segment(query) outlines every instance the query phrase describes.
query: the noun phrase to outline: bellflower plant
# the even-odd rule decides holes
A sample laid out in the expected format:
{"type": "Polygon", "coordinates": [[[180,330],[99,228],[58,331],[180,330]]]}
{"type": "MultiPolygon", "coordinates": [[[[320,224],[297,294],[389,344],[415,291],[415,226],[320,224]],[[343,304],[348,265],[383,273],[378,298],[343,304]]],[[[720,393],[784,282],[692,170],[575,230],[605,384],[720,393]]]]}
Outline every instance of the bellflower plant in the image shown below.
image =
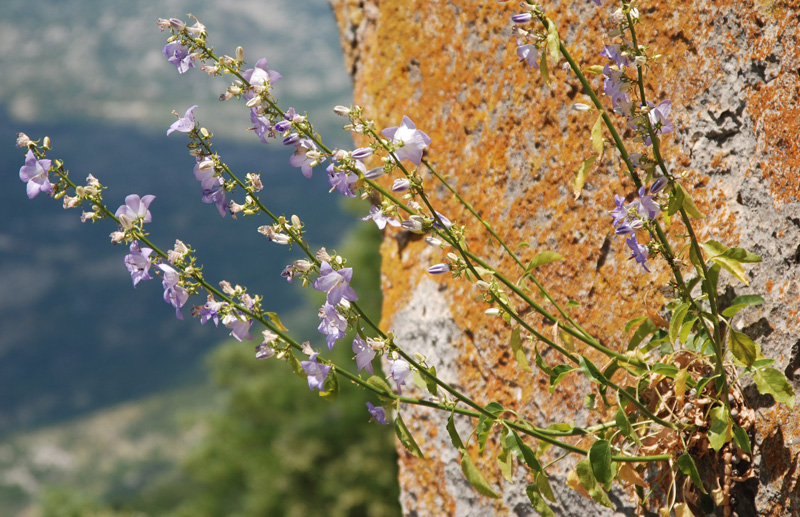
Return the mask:
{"type": "MultiPolygon", "coordinates": [[[[736,312],[765,301],[755,294],[735,299],[730,307],[720,307],[720,271],[746,284],[745,265],[761,261],[753,252],[698,238],[691,221],[703,218],[681,176],[671,171],[657,136],[672,133],[671,101],[649,102],[644,77],[653,58],[636,36],[640,13],[626,1],[612,14],[607,43],[591,52],[605,62],[589,68],[603,76],[593,85],[560,37],[557,25],[538,5],[526,4],[527,12],[513,16],[511,65],[527,73],[537,70],[546,86],[565,74],[551,74],[563,59],[568,81],[578,81],[593,105],[563,101],[576,107],[570,116],[597,116],[590,137],[592,154],[582,162],[571,187],[577,200],[595,164],[619,164],[624,175],[610,212],[615,235],[625,235],[626,255],[647,272],[662,266],[669,273],[672,296],[658,311],[651,308],[612,336],[596,336],[578,322],[577,302],[552,293],[537,271],[565,257],[548,249],[526,258],[526,243],[509,243],[424,156],[433,140],[406,115],[399,126],[380,129],[361,106],[337,106],[333,111],[348,120],[344,127],[358,135],[360,145],[353,150],[331,148],[306,116],[282,107],[272,90],[281,75],[268,67],[266,57],[244,70],[244,50],[238,47],[235,58],[214,54],[204,24],[189,25],[178,19],[159,19],[158,26],[171,34],[162,52],[182,75],[197,63],[207,75],[234,78],[219,99],[241,99],[243,116],[262,143],[278,140],[295,151],[286,160],[310,180],[314,166],[328,162],[326,189],[373,202],[366,217],[403,247],[408,240],[424,237],[427,269],[440,282],[467,281],[490,325],[507,325],[508,354],[525,375],[539,375],[551,394],[566,375],[583,375],[588,392],[580,395],[594,425],[561,422],[538,428],[520,406],[504,407],[486,392],[476,399],[437,375],[433,360],[405,349],[406,343],[373,321],[359,305],[346,258],[320,247],[315,251],[305,239],[306,225],[299,215],[277,216],[269,209],[258,174],[239,175],[212,148],[212,134],[196,124],[193,105],[166,132],[185,133],[203,202],[215,204],[220,214],[267,218],[257,232],[299,254],[281,273],[291,283],[326,293],[326,301],[316,315],[329,352],[350,330],[355,332],[349,364],[339,364],[317,352],[310,342],[300,343],[262,303],[262,298],[226,281],[210,284],[190,247],[179,241],[166,253],[144,232],[154,195],[130,195],[113,214],[102,198],[103,185],[91,175],[83,186],[73,182],[61,161],[45,158],[51,143],[18,136],[17,146],[27,148],[19,175],[30,199],[41,193],[63,200],[64,209],[82,208],[81,221],[110,219],[118,225],[110,240],[130,245],[123,261],[135,288],[153,272],[162,278],[163,298],[183,320],[182,308],[192,296],[204,296],[191,313],[203,323],[221,321],[236,340],[254,339],[250,332],[255,324],[265,339],[255,347],[255,359],[287,362],[323,399],[334,399],[340,377],[380,398],[382,407],[366,403],[372,420],[393,425],[400,441],[415,457],[423,455],[398,408],[412,404],[448,414],[447,433],[458,451],[464,477],[485,497],[501,497],[473,463],[469,441],[475,436],[480,453],[491,438],[503,477],[511,482],[518,470],[529,470],[528,496],[535,511],[548,516],[555,498],[546,472],[552,463],[545,451],[552,446],[577,459],[567,485],[599,504],[614,506],[606,491],[615,483],[633,487],[641,510],[683,515],[720,486],[715,503],[732,512],[731,486],[755,475],[750,467],[734,480],[730,458],[753,459],[756,415],[744,396],[739,380],[751,376],[758,390],[791,407],[795,403],[793,388],[752,339],[733,324],[736,312]],[[480,257],[470,243],[484,232],[497,246],[491,257],[480,257]],[[436,210],[439,189],[464,210],[445,210],[453,221],[436,210]],[[466,446],[452,419],[475,423],[466,446]],[[386,364],[395,389],[373,370],[374,359],[386,364]],[[675,219],[683,225],[680,232],[665,230],[675,219]],[[627,344],[617,341],[629,331],[633,335],[627,344]],[[613,163],[606,153],[619,153],[613,163]],[[600,99],[596,87],[610,98],[600,99]]],[[[413,275],[426,271],[421,263],[409,266],[413,275]]]]}

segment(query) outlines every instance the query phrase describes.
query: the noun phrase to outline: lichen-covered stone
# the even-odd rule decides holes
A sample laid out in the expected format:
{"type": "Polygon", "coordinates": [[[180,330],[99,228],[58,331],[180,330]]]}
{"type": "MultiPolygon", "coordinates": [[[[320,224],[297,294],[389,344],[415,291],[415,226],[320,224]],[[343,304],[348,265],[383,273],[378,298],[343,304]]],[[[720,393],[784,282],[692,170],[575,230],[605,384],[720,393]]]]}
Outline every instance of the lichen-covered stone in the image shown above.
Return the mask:
{"type": "MultiPolygon", "coordinates": [[[[664,301],[655,289],[666,285],[670,276],[664,264],[654,260],[649,276],[627,257],[625,242],[613,234],[608,213],[615,195],[634,192],[615,151],[609,151],[592,170],[580,199],[573,199],[571,184],[580,163],[592,154],[589,134],[596,115],[570,112],[572,102],[587,102],[575,77],[559,69],[551,73],[552,88],[516,58],[509,17],[519,11],[516,3],[349,0],[333,0],[347,61],[355,82],[355,101],[380,128],[397,125],[406,114],[433,139],[427,157],[512,246],[525,242],[519,253],[524,262],[546,248],[561,253],[567,259],[541,268],[539,278],[560,301],[580,301],[572,315],[611,348],[625,350],[624,324],[650,307],[658,311],[664,301]]],[[[639,3],[643,23],[639,26],[640,42],[662,56],[646,75],[649,101],[672,100],[673,133],[663,137],[662,151],[671,169],[685,174],[684,184],[707,219],[696,223],[701,239],[711,238],[758,253],[765,261],[749,268],[749,287],[728,278],[730,296],[760,292],[768,303],[740,314],[734,325],[755,338],[800,392],[800,50],[797,1],[761,1],[673,2],[661,0],[639,3]]],[[[495,400],[542,427],[558,420],[590,425],[600,418],[583,410],[582,394],[589,388],[582,377],[570,374],[551,396],[541,373],[525,374],[516,366],[508,345],[509,329],[498,320],[487,317],[470,283],[428,275],[426,267],[441,261],[441,252],[415,240],[401,247],[389,229],[383,247],[384,327],[395,330],[404,348],[424,354],[443,376],[483,404],[495,400]]],[[[504,494],[498,501],[479,496],[464,480],[445,429],[446,415],[419,408],[403,407],[406,422],[428,458],[420,461],[399,448],[403,509],[407,515],[532,515],[520,470],[512,487],[504,482],[495,463],[492,445],[477,463],[489,482],[504,494]]],[[[750,400],[758,408],[756,440],[761,449],[755,493],[739,492],[740,516],[750,509],[769,516],[790,515],[800,507],[800,403],[794,411],[754,395],[750,400]]],[[[611,5],[599,7],[589,0],[573,0],[543,5],[575,59],[583,65],[599,64],[611,5]]],[[[438,211],[470,227],[469,247],[512,278],[520,276],[512,261],[489,243],[488,235],[441,189],[431,189],[438,211]]],[[[563,486],[564,475],[575,462],[567,459],[551,466],[561,515],[603,514],[600,509],[563,486]]],[[[615,494],[620,511],[631,511],[632,499],[622,492],[615,494]]],[[[682,227],[675,223],[669,231],[675,243],[682,227]]],[[[458,423],[463,437],[469,433],[468,421],[458,423]]]]}

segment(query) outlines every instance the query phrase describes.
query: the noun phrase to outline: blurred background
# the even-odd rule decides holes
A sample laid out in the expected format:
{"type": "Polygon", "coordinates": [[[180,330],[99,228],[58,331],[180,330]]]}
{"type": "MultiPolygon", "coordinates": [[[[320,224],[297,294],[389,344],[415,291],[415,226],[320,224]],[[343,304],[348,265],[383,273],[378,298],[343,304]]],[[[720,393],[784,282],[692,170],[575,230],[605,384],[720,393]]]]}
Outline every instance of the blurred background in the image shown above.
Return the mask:
{"type": "MultiPolygon", "coordinates": [[[[80,210],[62,210],[61,203],[42,195],[29,201],[17,173],[24,162],[24,150],[14,148],[16,131],[36,139],[51,136],[50,158],[62,158],[76,183],[93,173],[108,188],[103,197],[113,210],[129,194],[153,194],[151,238],[165,250],[178,238],[195,248],[207,279],[245,285],[250,293],[264,295],[264,309],[278,312],[297,338],[324,348],[324,337],[316,332],[319,295],[283,281],[280,271],[299,254],[272,244],[254,231],[265,220],[221,218],[213,205],[202,204],[184,134],[164,135],[175,116],[197,103],[196,119],[215,134],[214,148],[240,174],[260,171],[265,187],[262,197],[275,214],[298,214],[307,225],[309,242],[341,252],[355,269],[354,284],[366,306],[379,310],[379,233],[373,223],[357,221],[369,210],[365,203],[342,204],[341,197],[331,194],[322,168],[309,181],[287,163],[291,151],[278,144],[263,145],[249,130],[249,113],[242,103],[217,100],[228,84],[194,69],[181,76],[160,52],[168,35],[157,29],[155,19],[195,15],[209,28],[211,42],[218,54],[231,54],[240,44],[250,65],[263,56],[283,77],[274,88],[281,105],[307,112],[331,147],[353,147],[331,107],[351,103],[352,93],[332,12],[324,0],[293,2],[272,0],[196,1],[13,0],[4,3],[0,27],[0,157],[2,161],[0,221],[0,515],[41,516],[125,515],[248,516],[271,515],[399,515],[396,460],[391,429],[368,421],[367,395],[345,385],[337,402],[324,402],[282,362],[254,360],[254,342],[232,342],[225,331],[189,318],[177,320],[156,279],[133,288],[123,262],[128,247],[109,244],[110,224],[80,224],[80,210]]],[[[342,339],[333,352],[339,360],[351,362],[350,340],[342,339]]]]}

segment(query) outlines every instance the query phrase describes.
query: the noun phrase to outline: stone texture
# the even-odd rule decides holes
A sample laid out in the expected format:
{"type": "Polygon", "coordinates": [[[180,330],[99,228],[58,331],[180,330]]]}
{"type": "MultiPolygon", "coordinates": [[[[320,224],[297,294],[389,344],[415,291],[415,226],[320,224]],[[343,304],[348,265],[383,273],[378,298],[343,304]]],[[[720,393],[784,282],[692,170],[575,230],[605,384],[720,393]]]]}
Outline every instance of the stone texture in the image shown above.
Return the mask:
{"type": "MultiPolygon", "coordinates": [[[[582,196],[575,201],[570,185],[580,163],[592,153],[589,135],[595,116],[569,112],[572,102],[586,102],[576,79],[560,70],[552,74],[552,89],[516,59],[509,21],[518,5],[492,2],[333,0],[348,65],[355,81],[355,101],[380,128],[397,125],[406,114],[434,139],[427,156],[510,244],[528,243],[519,253],[525,262],[545,248],[560,252],[567,260],[543,267],[539,278],[560,301],[577,300],[582,304],[574,315],[590,331],[614,349],[625,349],[624,323],[644,312],[645,304],[659,311],[663,302],[656,290],[670,279],[663,263],[653,262],[654,272],[648,276],[627,259],[625,242],[612,234],[608,213],[615,195],[633,193],[615,152],[608,152],[591,172],[582,196]]],[[[663,138],[663,152],[671,169],[686,174],[684,183],[703,212],[711,216],[696,225],[701,239],[712,238],[759,253],[765,262],[749,268],[750,286],[730,280],[729,296],[760,292],[768,303],[744,313],[734,324],[755,338],[800,391],[800,142],[800,29],[800,4],[796,1],[760,1],[674,2],[660,0],[641,4],[640,41],[663,56],[647,75],[649,101],[672,100],[675,132],[663,138]]],[[[384,327],[394,330],[405,349],[425,354],[441,375],[483,404],[496,400],[539,425],[565,420],[580,425],[597,423],[598,417],[583,410],[582,394],[589,388],[581,376],[571,374],[550,396],[544,376],[519,371],[509,351],[507,327],[485,316],[476,291],[464,282],[427,275],[425,267],[441,261],[440,253],[420,241],[400,242],[389,229],[383,244],[384,327]]],[[[465,481],[445,429],[446,416],[426,409],[403,407],[404,418],[428,459],[418,461],[399,446],[403,511],[408,515],[533,515],[519,470],[514,486],[505,483],[495,465],[496,446],[490,444],[477,465],[504,497],[494,501],[476,494],[465,481]]],[[[790,410],[746,389],[757,412],[758,482],[738,488],[739,514],[790,515],[799,508],[800,409],[790,410]]],[[[561,36],[579,63],[598,65],[610,6],[598,8],[588,0],[547,3],[545,10],[556,22],[561,36]]],[[[488,243],[487,235],[440,188],[433,191],[437,209],[453,220],[470,224],[469,247],[515,279],[514,264],[488,243]]],[[[564,486],[563,479],[576,459],[569,458],[550,467],[561,515],[608,514],[564,486]]],[[[628,493],[614,493],[621,513],[630,513],[633,503],[628,493]]],[[[669,231],[675,243],[682,227],[675,223],[669,231]]],[[[458,422],[464,437],[470,430],[468,421],[458,422]]]]}

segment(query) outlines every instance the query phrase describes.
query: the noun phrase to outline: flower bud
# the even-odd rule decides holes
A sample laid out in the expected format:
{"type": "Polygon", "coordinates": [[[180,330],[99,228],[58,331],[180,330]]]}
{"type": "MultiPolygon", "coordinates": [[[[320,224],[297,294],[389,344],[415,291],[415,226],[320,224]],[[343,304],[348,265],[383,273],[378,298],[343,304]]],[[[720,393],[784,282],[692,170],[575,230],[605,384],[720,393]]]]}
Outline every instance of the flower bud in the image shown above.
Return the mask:
{"type": "Polygon", "coordinates": [[[579,112],[586,112],[590,110],[590,106],[586,104],[582,103],[574,103],[571,107],[572,111],[579,112]]]}
{"type": "Polygon", "coordinates": [[[261,343],[255,347],[256,355],[256,359],[260,360],[269,358],[275,356],[275,350],[270,347],[265,343],[261,343]]]}
{"type": "Polygon", "coordinates": [[[409,219],[402,222],[401,227],[406,230],[416,233],[421,233],[423,228],[422,222],[417,219],[409,219]]]}
{"type": "Polygon", "coordinates": [[[45,136],[43,140],[43,147],[45,148],[49,148],[51,143],[50,138],[49,136],[45,136]]]}
{"type": "Polygon", "coordinates": [[[395,180],[392,186],[392,191],[397,193],[402,192],[409,190],[410,186],[410,181],[405,178],[399,178],[395,180]]]}
{"type": "Polygon", "coordinates": [[[363,160],[373,154],[373,149],[369,147],[363,147],[357,149],[353,151],[351,155],[354,159],[359,160],[363,160]]]}
{"type": "Polygon", "coordinates": [[[515,15],[512,16],[512,22],[517,23],[526,23],[531,21],[532,19],[532,15],[529,11],[528,13],[519,14],[515,15]]]}
{"type": "Polygon", "coordinates": [[[371,169],[364,173],[365,178],[372,179],[376,179],[383,176],[385,172],[383,167],[377,167],[372,169],[371,169]]]}
{"type": "Polygon", "coordinates": [[[310,270],[314,266],[310,261],[303,259],[299,259],[294,261],[293,265],[294,269],[301,272],[305,272],[310,270]]]}
{"type": "Polygon", "coordinates": [[[244,61],[244,51],[243,47],[239,46],[235,48],[235,52],[236,60],[241,62],[244,61]]]}
{"type": "Polygon", "coordinates": [[[131,230],[133,227],[133,220],[126,214],[121,214],[118,219],[120,224],[123,228],[127,230],[131,230]]]}
{"type": "Polygon", "coordinates": [[[437,264],[428,268],[428,272],[431,274],[441,274],[445,273],[450,272],[450,265],[446,263],[440,263],[442,264],[437,264]]]}
{"type": "Polygon", "coordinates": [[[294,145],[300,141],[300,136],[296,133],[292,133],[283,139],[282,143],[287,146],[292,145],[294,145]]]}
{"type": "Polygon", "coordinates": [[[333,108],[334,113],[340,116],[349,116],[351,110],[347,107],[339,105],[338,105],[333,108]]]}
{"type": "Polygon", "coordinates": [[[443,242],[439,239],[434,237],[428,236],[426,237],[425,238],[425,242],[430,245],[433,246],[438,247],[442,246],[443,242]]]}
{"type": "Polygon", "coordinates": [[[485,311],[485,314],[488,316],[495,316],[499,315],[500,311],[500,309],[496,308],[490,308],[485,311]]]}
{"type": "Polygon", "coordinates": [[[179,31],[183,30],[186,26],[184,22],[176,18],[173,18],[169,20],[169,22],[170,26],[174,29],[178,31],[179,31]]]}
{"type": "Polygon", "coordinates": [[[487,291],[491,288],[490,284],[482,280],[477,280],[479,281],[476,281],[475,285],[479,290],[483,291],[487,291]]]}
{"type": "Polygon", "coordinates": [[[293,227],[299,228],[303,226],[302,225],[300,218],[296,215],[293,214],[290,219],[293,227]]]}

